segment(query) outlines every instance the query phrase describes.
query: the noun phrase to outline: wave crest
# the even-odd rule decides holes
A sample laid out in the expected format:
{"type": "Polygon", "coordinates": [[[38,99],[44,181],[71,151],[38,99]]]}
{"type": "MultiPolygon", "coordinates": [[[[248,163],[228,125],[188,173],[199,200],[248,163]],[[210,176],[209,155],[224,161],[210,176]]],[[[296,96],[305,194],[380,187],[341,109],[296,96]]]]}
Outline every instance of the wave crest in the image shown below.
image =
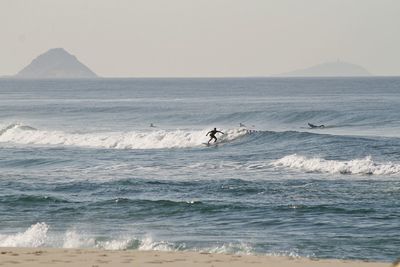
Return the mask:
{"type": "Polygon", "coordinates": [[[400,174],[400,164],[390,163],[392,162],[384,163],[377,163],[372,160],[370,156],[361,159],[357,159],[346,161],[331,160],[315,157],[311,158],[295,154],[293,154],[272,162],[272,165],[276,167],[286,167],[286,168],[303,170],[309,172],[315,172],[337,174],[347,174],[370,175],[393,175],[400,174]]]}
{"type": "MultiPolygon", "coordinates": [[[[16,124],[12,124],[0,130],[0,142],[5,142],[18,144],[35,145],[53,145],[72,146],[98,148],[115,149],[152,149],[175,148],[182,148],[197,147],[208,141],[208,137],[205,136],[208,130],[195,130],[191,131],[177,130],[173,130],[169,131],[165,130],[151,131],[112,132],[102,133],[68,133],[61,131],[52,131],[38,130],[32,127],[16,124]]],[[[247,134],[247,129],[230,129],[225,131],[226,134],[220,136],[218,140],[222,143],[230,142],[247,134]]]]}

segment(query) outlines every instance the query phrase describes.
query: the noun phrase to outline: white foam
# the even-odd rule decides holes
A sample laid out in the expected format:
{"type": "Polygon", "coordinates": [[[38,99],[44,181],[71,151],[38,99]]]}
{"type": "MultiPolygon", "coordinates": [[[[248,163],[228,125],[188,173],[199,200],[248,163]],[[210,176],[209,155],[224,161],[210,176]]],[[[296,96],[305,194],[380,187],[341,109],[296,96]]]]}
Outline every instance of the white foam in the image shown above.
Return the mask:
{"type": "Polygon", "coordinates": [[[165,241],[154,241],[152,237],[150,236],[145,236],[140,242],[140,244],[138,250],[147,251],[151,250],[154,251],[154,250],[159,251],[172,251],[175,249],[174,248],[173,244],[165,241]]]}
{"type": "MultiPolygon", "coordinates": [[[[130,237],[126,238],[125,237],[107,240],[97,240],[92,236],[74,229],[66,231],[64,234],[60,233],[54,233],[50,234],[48,231],[50,227],[45,222],[37,223],[31,226],[25,231],[20,233],[5,235],[0,235],[0,247],[41,247],[76,248],[95,248],[109,250],[117,250],[136,249],[142,251],[194,251],[212,253],[246,255],[250,255],[254,254],[254,248],[249,244],[244,242],[232,243],[226,243],[209,247],[201,248],[187,248],[183,242],[179,245],[166,241],[156,241],[149,235],[138,239],[130,237]]],[[[299,255],[292,253],[277,253],[269,255],[281,255],[295,257],[299,255]]]]}
{"type": "MultiPolygon", "coordinates": [[[[68,133],[61,131],[53,131],[37,130],[29,126],[14,124],[0,130],[0,142],[6,142],[18,144],[35,145],[52,145],[75,146],[99,148],[132,149],[150,149],[173,148],[183,148],[201,146],[203,143],[208,141],[208,137],[206,136],[207,130],[188,131],[178,130],[168,131],[162,130],[142,132],[138,131],[124,132],[90,133],[68,133]]],[[[245,135],[248,132],[244,129],[231,129],[226,131],[226,134],[219,137],[220,142],[226,142],[231,141],[245,135]]]]}
{"type": "Polygon", "coordinates": [[[360,159],[356,159],[347,161],[327,160],[322,158],[314,157],[311,158],[295,154],[289,155],[273,162],[272,165],[276,167],[283,167],[302,170],[309,172],[316,172],[336,174],[346,174],[369,175],[393,175],[400,174],[400,164],[390,163],[392,162],[382,163],[377,163],[372,160],[370,156],[360,159]]]}
{"type": "Polygon", "coordinates": [[[99,248],[107,250],[124,250],[130,247],[134,240],[135,239],[126,238],[114,239],[110,240],[98,241],[93,237],[85,233],[74,229],[75,230],[69,230],[65,233],[62,248],[99,248]]]}
{"type": "Polygon", "coordinates": [[[64,233],[48,233],[49,227],[45,222],[37,223],[29,227],[26,231],[19,233],[6,235],[4,234],[0,235],[0,247],[40,247],[77,248],[96,248],[108,250],[114,250],[137,249],[141,251],[177,251],[181,250],[188,251],[196,251],[212,253],[226,253],[233,254],[248,255],[253,253],[253,249],[251,245],[247,243],[224,243],[220,245],[213,246],[200,249],[196,248],[187,248],[184,243],[177,245],[167,241],[154,240],[150,234],[141,238],[135,238],[131,236],[106,240],[98,240],[89,234],[75,230],[69,230],[64,233]]]}
{"type": "Polygon", "coordinates": [[[124,250],[128,248],[132,244],[133,240],[129,239],[123,239],[119,240],[101,241],[96,245],[96,247],[108,250],[124,250]]]}
{"type": "Polygon", "coordinates": [[[73,230],[68,230],[65,234],[63,242],[63,248],[91,248],[95,246],[95,239],[90,237],[86,237],[86,236],[73,230]]]}
{"type": "MultiPolygon", "coordinates": [[[[68,230],[64,236],[62,248],[98,248],[108,250],[122,250],[126,249],[130,247],[134,240],[129,238],[127,239],[123,238],[119,239],[108,240],[102,241],[98,241],[93,237],[83,232],[79,232],[75,230],[68,230]]],[[[52,245],[58,245],[57,244],[52,245]]]]}
{"type": "Polygon", "coordinates": [[[208,249],[202,250],[200,250],[206,252],[211,253],[228,254],[247,255],[251,255],[253,250],[252,246],[246,243],[241,242],[243,243],[225,243],[219,246],[215,246],[208,249]]]}
{"type": "Polygon", "coordinates": [[[96,240],[96,238],[91,235],[74,229],[72,230],[68,230],[64,233],[49,233],[49,227],[45,222],[33,224],[26,230],[22,232],[13,234],[0,234],[0,247],[39,247],[43,246],[50,247],[73,248],[97,248],[109,250],[123,250],[135,247],[135,243],[138,250],[147,250],[170,251],[174,250],[174,244],[164,241],[155,241],[149,236],[139,239],[130,236],[106,240],[96,240]]]}
{"type": "Polygon", "coordinates": [[[300,255],[298,252],[294,251],[278,251],[276,252],[270,252],[266,254],[267,256],[280,257],[287,257],[296,259],[299,258],[310,258],[315,257],[315,254],[309,255],[300,255]]]}
{"type": "Polygon", "coordinates": [[[47,234],[49,227],[47,224],[42,222],[43,223],[37,223],[28,228],[27,230],[21,233],[14,234],[8,235],[0,235],[0,247],[38,247],[42,246],[46,243],[47,239],[47,234]]]}

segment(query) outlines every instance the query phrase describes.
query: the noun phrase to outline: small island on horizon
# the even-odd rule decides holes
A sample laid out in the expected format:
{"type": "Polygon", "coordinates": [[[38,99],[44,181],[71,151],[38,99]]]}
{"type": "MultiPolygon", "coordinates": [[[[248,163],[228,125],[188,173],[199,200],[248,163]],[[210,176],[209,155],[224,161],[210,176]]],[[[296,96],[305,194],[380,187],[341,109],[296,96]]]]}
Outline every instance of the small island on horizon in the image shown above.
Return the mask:
{"type": "MultiPolygon", "coordinates": [[[[52,48],[37,57],[28,65],[16,74],[8,76],[0,76],[0,78],[23,79],[87,79],[98,78],[100,77],[88,67],[78,60],[76,56],[72,55],[63,48],[52,48]]],[[[350,77],[363,77],[374,76],[366,69],[359,65],[338,60],[334,62],[327,62],[319,64],[306,68],[270,76],[266,75],[265,77],[350,77]]]]}
{"type": "Polygon", "coordinates": [[[315,65],[310,67],[289,72],[283,73],[277,76],[290,77],[348,77],[371,76],[371,73],[363,67],[358,65],[346,62],[340,61],[339,60],[335,62],[328,62],[320,64],[315,65]]]}
{"type": "Polygon", "coordinates": [[[32,62],[16,74],[16,75],[8,77],[20,79],[63,79],[96,78],[99,76],[82,63],[73,55],[72,55],[62,48],[53,48],[35,58],[32,62]]]}

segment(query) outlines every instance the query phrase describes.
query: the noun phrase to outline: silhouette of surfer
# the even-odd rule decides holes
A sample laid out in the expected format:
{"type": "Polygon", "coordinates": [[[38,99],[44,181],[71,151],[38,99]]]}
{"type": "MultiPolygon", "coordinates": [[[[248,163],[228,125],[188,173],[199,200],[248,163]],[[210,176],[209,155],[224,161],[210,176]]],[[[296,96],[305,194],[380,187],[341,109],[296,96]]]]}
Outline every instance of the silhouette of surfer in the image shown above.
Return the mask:
{"type": "Polygon", "coordinates": [[[152,123],[150,123],[149,127],[157,127],[152,123]]]}
{"type": "Polygon", "coordinates": [[[239,123],[239,127],[246,127],[246,125],[242,123],[239,123]]]}
{"type": "Polygon", "coordinates": [[[309,123],[308,122],[308,126],[311,128],[325,128],[325,126],[323,125],[316,125],[309,123]]]}
{"type": "Polygon", "coordinates": [[[224,134],[222,131],[218,131],[215,127],[214,129],[210,131],[205,135],[208,136],[209,134],[210,138],[210,139],[207,144],[209,144],[211,140],[215,139],[214,140],[214,144],[217,140],[217,139],[215,135],[215,134],[219,133],[224,134]]]}

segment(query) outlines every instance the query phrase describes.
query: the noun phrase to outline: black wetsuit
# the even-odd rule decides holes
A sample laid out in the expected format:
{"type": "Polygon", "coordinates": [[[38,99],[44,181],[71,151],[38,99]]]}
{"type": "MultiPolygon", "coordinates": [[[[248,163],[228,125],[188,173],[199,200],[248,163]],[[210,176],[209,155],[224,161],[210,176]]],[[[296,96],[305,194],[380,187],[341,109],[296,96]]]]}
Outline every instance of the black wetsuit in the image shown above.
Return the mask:
{"type": "Polygon", "coordinates": [[[215,135],[217,133],[219,133],[224,134],[224,133],[215,129],[210,131],[209,131],[206,136],[208,135],[210,136],[210,140],[207,142],[210,143],[210,141],[214,139],[214,143],[215,141],[216,143],[217,139],[215,135]]]}

